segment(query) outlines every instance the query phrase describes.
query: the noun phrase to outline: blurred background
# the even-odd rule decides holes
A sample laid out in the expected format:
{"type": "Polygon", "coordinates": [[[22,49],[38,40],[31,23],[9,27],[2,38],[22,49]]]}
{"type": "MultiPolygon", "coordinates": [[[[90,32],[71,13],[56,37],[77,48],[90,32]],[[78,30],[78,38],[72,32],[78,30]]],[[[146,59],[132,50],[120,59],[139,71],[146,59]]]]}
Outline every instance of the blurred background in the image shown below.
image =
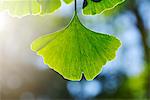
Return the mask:
{"type": "MultiPolygon", "coordinates": [[[[75,82],[66,80],[60,75],[56,72],[51,69],[46,65],[43,64],[43,59],[30,50],[30,45],[32,41],[42,35],[51,33],[63,28],[68,24],[73,14],[74,4],[67,5],[63,3],[61,8],[52,14],[44,16],[27,16],[22,18],[18,18],[10,16],[7,12],[0,12],[0,100],[44,100],[67,99],[83,100],[92,99],[108,99],[112,100],[121,99],[125,100],[132,99],[136,100],[138,99],[142,100],[150,98],[150,0],[126,0],[126,2],[120,5],[113,10],[105,12],[103,15],[89,16],[85,16],[81,15],[81,11],[79,11],[80,17],[81,22],[87,27],[94,31],[103,33],[112,34],[118,37],[122,42],[122,46],[117,53],[117,56],[115,60],[108,63],[103,67],[103,71],[92,81],[87,81],[83,79],[79,82],[75,82]]],[[[81,0],[77,0],[79,1],[79,7],[81,4],[81,0]]]]}

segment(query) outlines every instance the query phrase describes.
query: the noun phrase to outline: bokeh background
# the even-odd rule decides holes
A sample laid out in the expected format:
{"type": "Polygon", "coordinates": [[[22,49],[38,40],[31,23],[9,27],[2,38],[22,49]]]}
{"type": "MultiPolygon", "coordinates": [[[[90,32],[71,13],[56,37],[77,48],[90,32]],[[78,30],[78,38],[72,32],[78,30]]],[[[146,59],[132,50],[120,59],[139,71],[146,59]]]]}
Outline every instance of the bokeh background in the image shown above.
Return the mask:
{"type": "MultiPolygon", "coordinates": [[[[18,18],[10,16],[7,12],[0,12],[0,100],[44,100],[67,99],[83,100],[92,99],[98,99],[117,100],[115,99],[130,100],[142,100],[150,98],[150,32],[150,0],[126,0],[125,3],[120,5],[113,10],[107,12],[102,15],[90,16],[85,16],[81,15],[81,11],[79,9],[80,18],[81,22],[87,27],[94,31],[109,34],[113,34],[119,38],[122,42],[122,46],[117,53],[117,56],[115,60],[110,62],[103,67],[103,71],[92,81],[87,81],[83,78],[80,82],[75,82],[66,80],[60,75],[56,72],[51,69],[46,65],[43,64],[42,58],[38,56],[33,52],[31,51],[30,46],[31,42],[38,37],[45,34],[49,34],[65,27],[69,22],[73,14],[74,4],[68,5],[63,3],[62,7],[51,15],[41,16],[27,16],[22,18],[18,18]]],[[[81,0],[77,0],[79,1],[79,7],[81,4],[81,0]]]]}

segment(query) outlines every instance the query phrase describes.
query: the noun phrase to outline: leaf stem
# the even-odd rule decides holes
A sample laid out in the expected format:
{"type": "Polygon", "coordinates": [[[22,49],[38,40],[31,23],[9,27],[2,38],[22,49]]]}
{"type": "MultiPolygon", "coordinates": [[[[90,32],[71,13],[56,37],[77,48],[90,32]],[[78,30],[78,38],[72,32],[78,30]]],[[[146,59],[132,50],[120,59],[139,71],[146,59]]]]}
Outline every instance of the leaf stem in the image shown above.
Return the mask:
{"type": "Polygon", "coordinates": [[[77,12],[77,1],[75,0],[75,12],[77,12]]]}

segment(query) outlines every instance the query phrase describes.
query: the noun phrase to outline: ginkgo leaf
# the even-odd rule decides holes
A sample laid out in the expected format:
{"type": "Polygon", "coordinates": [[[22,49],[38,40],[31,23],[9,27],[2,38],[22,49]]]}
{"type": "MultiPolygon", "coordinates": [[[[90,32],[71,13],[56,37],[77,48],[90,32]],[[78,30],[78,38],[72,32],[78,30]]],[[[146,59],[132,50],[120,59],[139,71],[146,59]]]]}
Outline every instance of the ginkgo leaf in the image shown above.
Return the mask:
{"type": "Polygon", "coordinates": [[[60,7],[61,5],[61,1],[59,0],[39,0],[39,2],[41,6],[41,13],[43,14],[50,13],[54,11],[60,7]]]}
{"type": "MultiPolygon", "coordinates": [[[[53,12],[59,8],[61,7],[61,1],[59,0],[0,0],[0,11],[4,10],[8,10],[12,15],[21,16],[23,16],[31,14],[35,15],[36,14],[48,14],[53,12]]],[[[74,0],[64,0],[68,5],[70,3],[74,0]]]]}
{"type": "Polygon", "coordinates": [[[53,69],[59,73],[65,78],[71,80],[79,80],[82,78],[82,74],[84,74],[84,75],[87,80],[91,80],[97,76],[100,72],[102,68],[102,66],[107,63],[106,62],[111,60],[114,59],[117,50],[120,46],[121,44],[119,40],[113,36],[105,34],[97,33],[94,32],[88,29],[81,24],[77,16],[76,14],[75,16],[70,24],[64,29],[60,31],[50,34],[43,36],[39,38],[33,42],[31,47],[33,51],[38,52],[36,53],[44,58],[44,63],[48,65],[49,67],[53,69]]]}
{"type": "Polygon", "coordinates": [[[4,10],[8,10],[12,15],[22,16],[23,14],[23,16],[25,15],[32,14],[30,13],[35,14],[40,13],[40,4],[36,1],[38,0],[0,0],[0,11],[4,10]]]}
{"type": "Polygon", "coordinates": [[[84,0],[83,7],[83,13],[86,15],[93,15],[103,13],[105,11],[113,8],[119,4],[125,1],[126,0],[84,0]]]}
{"type": "Polygon", "coordinates": [[[68,4],[72,2],[74,0],[63,0],[64,2],[68,4]]]}

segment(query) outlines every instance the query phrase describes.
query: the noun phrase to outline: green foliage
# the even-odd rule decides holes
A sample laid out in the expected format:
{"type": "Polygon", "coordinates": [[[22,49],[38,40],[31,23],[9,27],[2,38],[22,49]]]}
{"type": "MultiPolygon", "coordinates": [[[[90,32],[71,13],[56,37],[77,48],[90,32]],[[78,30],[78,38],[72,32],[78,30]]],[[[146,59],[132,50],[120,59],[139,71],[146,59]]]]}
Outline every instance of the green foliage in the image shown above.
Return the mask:
{"type": "Polygon", "coordinates": [[[58,9],[61,5],[61,4],[60,0],[39,0],[39,2],[41,6],[41,14],[45,14],[50,13],[58,9]]]}
{"type": "Polygon", "coordinates": [[[74,0],[64,0],[64,2],[66,2],[68,4],[72,2],[74,0]]]}
{"type": "MultiPolygon", "coordinates": [[[[59,0],[0,0],[0,11],[3,10],[7,10],[13,15],[19,16],[23,16],[31,14],[35,15],[36,14],[48,14],[53,12],[59,8],[60,8],[61,4],[61,1],[59,0]]],[[[93,2],[93,0],[87,0],[88,4],[87,5],[83,10],[83,13],[87,15],[90,15],[99,14],[105,11],[113,8],[124,1],[126,0],[102,0],[99,2],[93,2]]],[[[72,0],[63,0],[64,2],[68,4],[74,1],[72,0]]]]}
{"type": "MultiPolygon", "coordinates": [[[[100,33],[97,33],[90,30],[83,26],[80,22],[77,15],[77,13],[75,10],[75,15],[73,19],[68,26],[64,29],[60,31],[58,31],[54,33],[43,36],[33,42],[31,47],[33,51],[38,52],[36,53],[44,58],[45,65],[46,64],[59,73],[65,78],[71,80],[80,80],[83,73],[87,80],[91,80],[97,76],[100,72],[102,68],[103,65],[108,61],[112,60],[115,56],[117,50],[120,46],[121,44],[119,40],[113,36],[100,33]]],[[[19,16],[31,14],[48,14],[60,8],[61,4],[60,0],[1,0],[0,5],[0,10],[8,10],[11,14],[19,16]]],[[[105,11],[114,7],[124,1],[125,0],[102,0],[99,2],[94,2],[91,0],[87,0],[88,3],[86,7],[84,7],[83,12],[88,15],[91,14],[99,14],[105,11]]],[[[72,2],[74,0],[64,0],[64,2],[68,4],[72,2]]]]}
{"type": "Polygon", "coordinates": [[[109,35],[96,33],[84,27],[80,22],[76,14],[74,18],[72,21],[69,26],[62,30],[54,33],[43,36],[36,40],[32,43],[32,50],[36,52],[44,58],[45,64],[47,64],[53,69],[58,72],[62,75],[67,79],[72,80],[80,80],[83,72],[85,74],[84,75],[87,80],[91,80],[100,73],[102,67],[107,61],[112,60],[115,56],[116,51],[121,44],[120,41],[113,36],[109,35]]]}
{"type": "MultiPolygon", "coordinates": [[[[42,14],[48,14],[53,12],[59,8],[60,8],[61,4],[61,1],[59,0],[0,0],[0,11],[4,10],[8,10],[12,15],[19,16],[23,16],[31,14],[33,15],[42,14]]],[[[68,4],[72,2],[74,0],[64,0],[64,2],[66,2],[68,4]]]]}
{"type": "Polygon", "coordinates": [[[93,0],[87,0],[87,2],[88,2],[86,7],[83,9],[83,13],[87,15],[92,15],[99,14],[107,10],[109,10],[113,8],[124,1],[126,0],[101,0],[98,2],[93,2],[93,0]]]}
{"type": "Polygon", "coordinates": [[[31,14],[29,13],[36,14],[40,12],[40,6],[38,2],[36,1],[38,0],[0,0],[0,11],[5,10],[9,10],[9,12],[13,15],[21,16],[24,15],[22,16],[26,15],[31,14]]]}

